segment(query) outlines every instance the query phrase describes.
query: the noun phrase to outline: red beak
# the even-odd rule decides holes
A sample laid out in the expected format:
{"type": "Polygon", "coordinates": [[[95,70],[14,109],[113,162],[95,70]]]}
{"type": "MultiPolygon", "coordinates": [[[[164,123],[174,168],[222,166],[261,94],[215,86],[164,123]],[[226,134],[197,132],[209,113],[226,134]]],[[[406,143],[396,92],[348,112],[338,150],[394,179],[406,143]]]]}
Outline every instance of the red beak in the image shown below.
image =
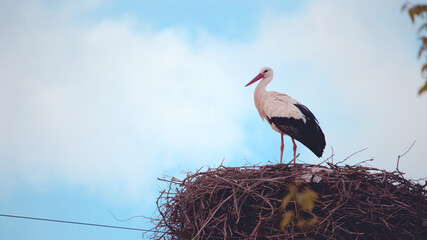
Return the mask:
{"type": "Polygon", "coordinates": [[[263,78],[265,76],[261,73],[260,72],[257,76],[246,85],[244,86],[246,87],[250,85],[263,78]]]}

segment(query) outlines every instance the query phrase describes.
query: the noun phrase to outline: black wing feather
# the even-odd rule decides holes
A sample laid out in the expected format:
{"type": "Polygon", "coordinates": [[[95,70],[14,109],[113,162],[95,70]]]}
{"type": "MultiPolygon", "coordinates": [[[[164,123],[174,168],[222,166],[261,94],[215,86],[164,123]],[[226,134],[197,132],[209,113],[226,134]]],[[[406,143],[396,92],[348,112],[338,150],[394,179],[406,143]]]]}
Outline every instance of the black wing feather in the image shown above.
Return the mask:
{"type": "Polygon", "coordinates": [[[322,157],[324,149],[326,145],[325,137],[319,125],[317,120],[311,111],[305,106],[298,103],[294,104],[302,113],[306,118],[306,122],[304,123],[303,119],[299,119],[282,117],[274,117],[268,118],[269,123],[274,125],[285,134],[297,140],[303,144],[313,152],[317,157],[322,157]]]}

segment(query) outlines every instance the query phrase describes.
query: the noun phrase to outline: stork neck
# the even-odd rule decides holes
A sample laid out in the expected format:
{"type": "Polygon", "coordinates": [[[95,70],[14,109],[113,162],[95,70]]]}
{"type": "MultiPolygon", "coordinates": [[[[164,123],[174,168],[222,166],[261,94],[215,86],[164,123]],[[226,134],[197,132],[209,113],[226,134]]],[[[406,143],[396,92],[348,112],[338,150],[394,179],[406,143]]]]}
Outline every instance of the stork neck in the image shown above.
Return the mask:
{"type": "Polygon", "coordinates": [[[263,95],[266,91],[266,86],[271,82],[272,78],[270,76],[269,78],[265,78],[261,80],[261,81],[257,86],[255,90],[255,95],[263,95]]]}
{"type": "Polygon", "coordinates": [[[265,93],[266,95],[266,86],[271,82],[272,78],[271,77],[269,78],[264,78],[257,86],[254,93],[254,97],[255,105],[262,119],[265,119],[264,106],[263,108],[265,93]]]}

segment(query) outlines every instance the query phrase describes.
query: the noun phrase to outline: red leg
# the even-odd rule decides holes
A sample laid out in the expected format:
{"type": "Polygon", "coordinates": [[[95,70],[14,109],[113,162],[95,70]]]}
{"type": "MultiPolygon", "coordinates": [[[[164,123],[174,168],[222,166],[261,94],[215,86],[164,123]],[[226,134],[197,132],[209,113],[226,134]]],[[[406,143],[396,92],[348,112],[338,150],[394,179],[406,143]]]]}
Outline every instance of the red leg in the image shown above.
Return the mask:
{"type": "Polygon", "coordinates": [[[284,147],[284,136],[282,132],[281,135],[281,148],[280,146],[281,153],[280,160],[280,164],[282,164],[283,153],[284,147]]]}
{"type": "Polygon", "coordinates": [[[295,165],[296,162],[296,154],[297,146],[295,142],[294,138],[292,138],[293,146],[294,160],[293,159],[295,165]]]}

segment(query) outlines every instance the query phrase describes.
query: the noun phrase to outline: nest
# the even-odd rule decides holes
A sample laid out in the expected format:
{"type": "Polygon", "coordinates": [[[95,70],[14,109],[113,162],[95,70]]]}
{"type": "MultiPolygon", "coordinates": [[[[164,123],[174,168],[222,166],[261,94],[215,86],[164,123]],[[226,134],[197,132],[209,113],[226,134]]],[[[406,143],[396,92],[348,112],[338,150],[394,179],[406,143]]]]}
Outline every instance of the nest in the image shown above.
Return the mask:
{"type": "Polygon", "coordinates": [[[169,188],[162,192],[157,202],[158,210],[160,214],[152,239],[325,239],[427,239],[427,191],[424,186],[404,178],[400,171],[391,172],[360,166],[339,166],[329,163],[327,167],[306,164],[233,167],[221,167],[201,172],[189,173],[184,180],[173,179],[160,179],[170,183],[169,188]]]}

